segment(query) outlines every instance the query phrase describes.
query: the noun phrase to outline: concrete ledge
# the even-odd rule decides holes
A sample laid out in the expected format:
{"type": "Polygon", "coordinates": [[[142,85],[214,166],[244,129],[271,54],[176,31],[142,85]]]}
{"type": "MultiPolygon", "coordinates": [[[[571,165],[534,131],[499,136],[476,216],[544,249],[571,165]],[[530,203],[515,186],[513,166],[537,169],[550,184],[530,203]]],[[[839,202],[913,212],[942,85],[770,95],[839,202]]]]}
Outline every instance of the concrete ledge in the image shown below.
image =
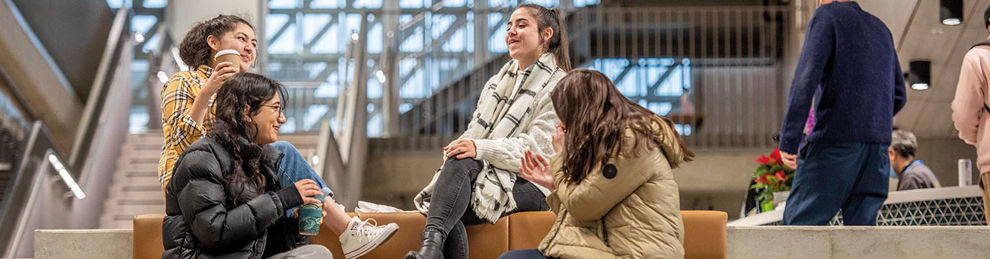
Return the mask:
{"type": "Polygon", "coordinates": [[[966,226],[940,227],[919,226],[915,227],[857,227],[845,226],[823,227],[801,226],[790,227],[780,226],[750,227],[730,226],[727,230],[728,238],[727,251],[730,258],[804,258],[808,259],[829,258],[894,258],[898,259],[921,258],[987,258],[990,247],[990,227],[970,227],[966,226]]]}
{"type": "Polygon", "coordinates": [[[84,230],[36,230],[34,234],[34,257],[38,259],[56,259],[67,258],[90,259],[121,258],[131,258],[133,254],[133,231],[128,229],[86,229],[84,230]]]}
{"type": "MultiPolygon", "coordinates": [[[[805,259],[858,258],[893,258],[897,259],[930,258],[986,258],[990,249],[990,227],[859,227],[843,226],[823,227],[801,226],[792,227],[780,226],[750,227],[729,226],[727,230],[728,238],[728,258],[801,258],[805,259]]],[[[56,258],[79,258],[84,259],[95,258],[130,258],[132,254],[133,230],[93,229],[95,230],[36,230],[34,256],[39,259],[56,258]]]]}

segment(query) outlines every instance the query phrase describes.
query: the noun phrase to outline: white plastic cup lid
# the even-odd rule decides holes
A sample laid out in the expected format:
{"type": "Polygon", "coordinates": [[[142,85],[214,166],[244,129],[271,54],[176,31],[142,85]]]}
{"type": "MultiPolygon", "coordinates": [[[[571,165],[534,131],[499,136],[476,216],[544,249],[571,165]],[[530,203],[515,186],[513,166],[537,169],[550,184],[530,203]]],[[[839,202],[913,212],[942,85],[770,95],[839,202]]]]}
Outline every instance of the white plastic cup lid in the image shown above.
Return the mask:
{"type": "Polygon", "coordinates": [[[222,55],[229,54],[234,54],[239,56],[240,55],[238,51],[231,49],[225,49],[227,50],[222,50],[217,52],[214,57],[214,58],[218,57],[222,55]]]}

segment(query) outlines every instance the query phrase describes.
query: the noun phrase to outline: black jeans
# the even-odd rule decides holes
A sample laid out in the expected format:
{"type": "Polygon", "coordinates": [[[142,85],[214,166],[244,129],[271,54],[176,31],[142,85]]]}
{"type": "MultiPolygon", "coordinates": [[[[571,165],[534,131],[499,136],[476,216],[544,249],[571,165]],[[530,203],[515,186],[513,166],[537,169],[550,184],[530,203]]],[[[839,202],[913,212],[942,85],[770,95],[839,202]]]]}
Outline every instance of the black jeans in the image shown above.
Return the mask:
{"type": "MultiPolygon", "coordinates": [[[[470,158],[466,159],[449,158],[446,162],[436,183],[434,193],[431,199],[425,230],[435,230],[443,233],[446,238],[443,247],[444,258],[453,259],[468,258],[468,243],[465,225],[473,225],[486,223],[486,220],[479,218],[470,207],[473,188],[474,183],[482,168],[482,162],[470,158]]],[[[513,194],[517,207],[516,212],[527,211],[545,211],[550,209],[545,201],[545,197],[534,184],[518,176],[513,188],[513,194]]]]}
{"type": "Polygon", "coordinates": [[[553,257],[549,257],[545,256],[542,252],[536,249],[526,249],[524,250],[514,250],[508,251],[502,254],[498,259],[554,259],[553,257]]]}

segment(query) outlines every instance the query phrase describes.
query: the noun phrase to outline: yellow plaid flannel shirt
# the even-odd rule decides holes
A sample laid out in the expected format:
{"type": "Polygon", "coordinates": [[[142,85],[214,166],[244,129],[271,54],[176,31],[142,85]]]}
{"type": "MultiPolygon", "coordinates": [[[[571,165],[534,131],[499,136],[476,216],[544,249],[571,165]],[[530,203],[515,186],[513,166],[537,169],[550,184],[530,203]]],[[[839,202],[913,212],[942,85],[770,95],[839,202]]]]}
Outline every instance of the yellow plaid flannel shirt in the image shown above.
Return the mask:
{"type": "Polygon", "coordinates": [[[164,139],[158,169],[158,174],[163,193],[172,176],[174,166],[178,158],[186,148],[209,132],[214,121],[213,106],[213,100],[211,99],[208,106],[210,110],[205,114],[202,125],[198,125],[189,114],[195,100],[198,96],[203,86],[214,70],[207,65],[202,65],[194,71],[183,71],[172,75],[163,88],[161,95],[162,100],[161,105],[162,126],[164,134],[164,139]]]}

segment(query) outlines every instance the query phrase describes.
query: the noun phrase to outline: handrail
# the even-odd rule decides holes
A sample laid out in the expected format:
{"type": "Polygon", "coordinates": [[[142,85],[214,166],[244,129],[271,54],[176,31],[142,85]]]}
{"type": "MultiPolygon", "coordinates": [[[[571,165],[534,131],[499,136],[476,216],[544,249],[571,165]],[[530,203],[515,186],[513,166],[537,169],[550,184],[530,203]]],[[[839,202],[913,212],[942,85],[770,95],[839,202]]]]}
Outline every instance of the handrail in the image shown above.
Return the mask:
{"type": "Polygon", "coordinates": [[[0,257],[23,257],[31,251],[33,229],[41,227],[51,227],[52,222],[41,220],[34,215],[58,212],[74,219],[76,223],[64,223],[70,225],[79,226],[81,221],[95,221],[88,210],[76,211],[74,205],[89,207],[93,204],[102,204],[98,197],[85,200],[80,205],[65,199],[74,196],[78,199],[85,198],[81,188],[87,186],[86,181],[75,184],[75,179],[86,179],[87,173],[82,172],[90,155],[95,136],[99,135],[101,126],[106,118],[102,118],[108,108],[109,96],[120,96],[110,93],[111,86],[123,86],[130,71],[121,65],[131,56],[124,51],[130,51],[128,32],[129,9],[120,9],[116,13],[87,103],[85,107],[77,130],[67,163],[63,163],[65,157],[55,149],[53,139],[48,133],[46,126],[40,121],[35,121],[21,160],[8,191],[9,195],[4,200],[0,209],[0,257]],[[56,183],[60,178],[64,183],[56,183]],[[65,187],[53,187],[51,184],[65,187]],[[52,175],[44,172],[59,174],[52,175]]]}
{"type": "Polygon", "coordinates": [[[33,174],[45,165],[43,152],[51,152],[52,148],[51,139],[42,121],[35,121],[32,125],[30,134],[26,143],[23,156],[13,177],[8,191],[9,195],[0,203],[0,257],[7,258],[14,257],[14,253],[19,243],[19,238],[23,230],[23,226],[26,204],[30,204],[37,192],[36,183],[41,182],[37,179],[41,174],[33,174]]]}
{"type": "Polygon", "coordinates": [[[148,129],[161,129],[161,121],[156,118],[160,118],[161,87],[165,82],[160,78],[158,73],[163,71],[167,74],[172,74],[172,72],[177,72],[177,64],[173,62],[173,57],[171,51],[174,41],[170,33],[168,33],[168,26],[160,24],[156,33],[161,40],[154,50],[150,51],[148,55],[149,70],[145,81],[147,84],[148,98],[146,104],[149,117],[148,129]]]}
{"type": "MultiPolygon", "coordinates": [[[[84,109],[69,158],[69,168],[78,169],[81,163],[80,159],[88,157],[84,152],[89,149],[92,137],[95,134],[99,119],[99,115],[105,103],[105,97],[107,94],[107,90],[112,82],[111,78],[117,63],[123,43],[121,39],[127,30],[129,14],[127,9],[121,8],[116,13],[107,42],[102,55],[95,79],[84,109]]],[[[71,170],[74,177],[79,178],[79,170],[71,170]]]]}

